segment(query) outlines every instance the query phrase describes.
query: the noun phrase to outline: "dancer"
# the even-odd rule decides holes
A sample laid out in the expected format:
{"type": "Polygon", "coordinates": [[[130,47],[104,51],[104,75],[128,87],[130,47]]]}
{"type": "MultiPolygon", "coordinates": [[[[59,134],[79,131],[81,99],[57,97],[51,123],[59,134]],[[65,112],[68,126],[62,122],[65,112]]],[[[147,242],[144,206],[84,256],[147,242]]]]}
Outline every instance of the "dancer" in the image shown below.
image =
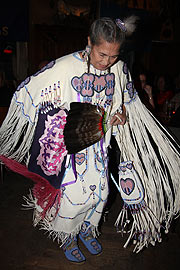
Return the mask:
{"type": "MultiPolygon", "coordinates": [[[[119,51],[127,36],[134,32],[136,19],[133,15],[123,21],[119,19],[103,18],[98,19],[91,25],[87,48],[83,51],[73,53],[51,62],[21,83],[14,94],[8,114],[0,130],[1,150],[0,160],[11,169],[33,179],[35,183],[34,187],[26,202],[28,208],[34,208],[33,222],[34,226],[38,225],[49,233],[53,240],[57,239],[68,260],[72,262],[81,263],[85,261],[85,257],[79,248],[78,241],[82,241],[92,255],[96,255],[102,253],[102,246],[97,240],[98,226],[108,195],[108,155],[107,150],[112,133],[114,135],[121,150],[119,170],[120,178],[118,188],[124,201],[124,206],[117,220],[116,225],[123,232],[128,228],[130,234],[125,247],[132,238],[136,242],[135,251],[140,251],[143,247],[160,239],[160,231],[163,226],[167,232],[173,216],[179,212],[180,204],[178,171],[180,164],[180,158],[177,144],[141,102],[134,87],[127,65],[119,59],[119,51]],[[64,129],[67,123],[68,115],[72,102],[83,103],[89,103],[97,106],[97,112],[101,107],[106,113],[110,126],[100,141],[76,153],[68,153],[64,139],[64,129]],[[128,211],[132,215],[132,219],[127,216],[128,211]]],[[[80,126],[79,135],[84,139],[84,132],[80,126]]],[[[92,137],[94,130],[89,130],[92,137]]],[[[78,111],[80,118],[82,112],[78,111]]]]}

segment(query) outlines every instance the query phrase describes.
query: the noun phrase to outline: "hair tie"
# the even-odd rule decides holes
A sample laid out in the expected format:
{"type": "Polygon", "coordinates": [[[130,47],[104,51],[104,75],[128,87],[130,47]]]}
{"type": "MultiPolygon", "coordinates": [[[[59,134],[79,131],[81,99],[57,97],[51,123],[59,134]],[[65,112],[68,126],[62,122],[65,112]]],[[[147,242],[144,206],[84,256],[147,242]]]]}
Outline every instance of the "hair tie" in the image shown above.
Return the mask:
{"type": "Polygon", "coordinates": [[[126,32],[127,30],[125,26],[124,21],[123,23],[120,19],[116,19],[115,22],[118,27],[123,31],[121,32],[126,32]]]}

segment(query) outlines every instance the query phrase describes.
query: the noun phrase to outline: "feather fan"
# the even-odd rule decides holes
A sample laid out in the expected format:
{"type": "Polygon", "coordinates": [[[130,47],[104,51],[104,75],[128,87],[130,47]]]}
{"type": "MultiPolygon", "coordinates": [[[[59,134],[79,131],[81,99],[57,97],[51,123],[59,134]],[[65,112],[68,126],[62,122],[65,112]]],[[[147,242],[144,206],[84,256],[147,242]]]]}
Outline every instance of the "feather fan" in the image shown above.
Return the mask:
{"type": "Polygon", "coordinates": [[[78,152],[101,140],[101,139],[109,128],[110,126],[109,121],[107,121],[107,114],[104,109],[100,106],[93,105],[89,103],[73,102],[70,105],[70,109],[67,116],[66,121],[67,121],[64,130],[64,139],[66,147],[68,154],[73,154],[78,152]]]}

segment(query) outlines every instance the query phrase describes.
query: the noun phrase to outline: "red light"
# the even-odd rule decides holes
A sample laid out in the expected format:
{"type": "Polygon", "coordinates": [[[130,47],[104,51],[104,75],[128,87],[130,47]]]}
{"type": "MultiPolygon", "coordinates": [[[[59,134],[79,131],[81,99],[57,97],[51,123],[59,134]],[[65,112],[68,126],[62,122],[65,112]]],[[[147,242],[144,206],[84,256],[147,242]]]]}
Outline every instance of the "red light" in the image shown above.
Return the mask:
{"type": "Polygon", "coordinates": [[[176,112],[177,111],[173,111],[172,114],[175,114],[176,112]]]}
{"type": "Polygon", "coordinates": [[[3,53],[4,52],[6,54],[11,54],[12,52],[12,50],[10,49],[4,49],[3,53]]]}

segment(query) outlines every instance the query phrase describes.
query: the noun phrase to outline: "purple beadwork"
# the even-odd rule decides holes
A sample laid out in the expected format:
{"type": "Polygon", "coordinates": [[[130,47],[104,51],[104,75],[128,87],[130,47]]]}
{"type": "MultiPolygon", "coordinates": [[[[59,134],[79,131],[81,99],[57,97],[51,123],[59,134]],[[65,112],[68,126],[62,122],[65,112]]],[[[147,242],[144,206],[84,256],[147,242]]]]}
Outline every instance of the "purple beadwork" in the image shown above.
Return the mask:
{"type": "Polygon", "coordinates": [[[115,21],[117,26],[123,31],[121,32],[126,32],[127,30],[124,23],[119,19],[116,19],[115,21]]]}

